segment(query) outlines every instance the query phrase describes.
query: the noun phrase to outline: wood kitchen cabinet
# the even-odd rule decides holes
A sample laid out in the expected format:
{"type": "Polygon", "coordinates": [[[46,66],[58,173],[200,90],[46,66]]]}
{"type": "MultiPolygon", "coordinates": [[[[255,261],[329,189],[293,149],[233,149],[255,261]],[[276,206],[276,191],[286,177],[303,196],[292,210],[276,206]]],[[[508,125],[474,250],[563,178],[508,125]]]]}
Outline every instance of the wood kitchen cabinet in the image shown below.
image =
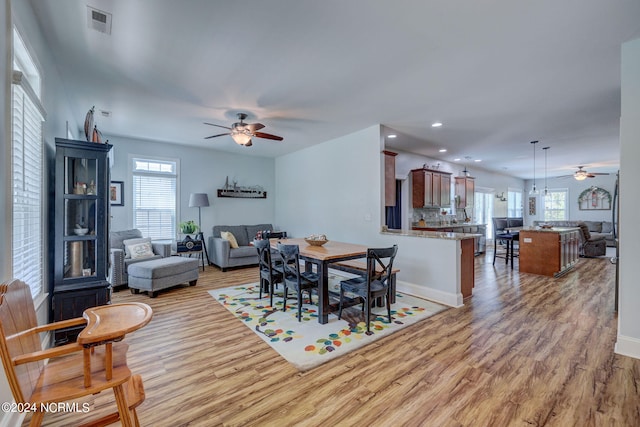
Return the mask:
{"type": "Polygon", "coordinates": [[[412,197],[413,201],[412,205],[414,208],[431,207],[448,207],[451,203],[450,189],[451,181],[451,174],[446,172],[436,171],[423,168],[412,170],[412,197]]]}
{"type": "Polygon", "coordinates": [[[474,205],[475,182],[475,177],[455,177],[455,194],[457,199],[456,208],[463,208],[470,207],[474,205]]]}

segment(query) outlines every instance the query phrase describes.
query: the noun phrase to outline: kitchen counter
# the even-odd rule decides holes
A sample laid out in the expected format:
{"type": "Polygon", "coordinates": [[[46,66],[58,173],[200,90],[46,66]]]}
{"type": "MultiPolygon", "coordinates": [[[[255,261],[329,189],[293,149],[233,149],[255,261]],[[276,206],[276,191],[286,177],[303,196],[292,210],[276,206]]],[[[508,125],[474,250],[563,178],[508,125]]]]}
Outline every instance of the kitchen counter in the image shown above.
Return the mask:
{"type": "Polygon", "coordinates": [[[443,231],[433,231],[419,230],[413,229],[415,230],[401,230],[393,231],[395,230],[382,231],[381,234],[392,235],[396,235],[436,239],[455,240],[464,240],[477,238],[483,236],[482,234],[466,233],[451,232],[443,231]]]}
{"type": "MultiPolygon", "coordinates": [[[[402,244],[403,251],[412,246],[423,246],[423,242],[419,240],[429,240],[433,239],[435,241],[424,241],[424,246],[435,247],[439,255],[422,255],[425,254],[432,254],[432,251],[415,251],[413,256],[424,256],[429,259],[429,262],[438,262],[431,259],[440,256],[446,257],[440,263],[442,266],[452,262],[456,269],[448,272],[446,276],[451,276],[454,280],[454,289],[459,292],[462,298],[467,298],[471,296],[475,280],[474,265],[475,245],[476,240],[484,236],[480,234],[448,232],[440,231],[402,230],[391,230],[387,231],[381,231],[381,235],[400,237],[418,238],[406,244],[402,244]],[[455,252],[448,252],[453,248],[455,252]]],[[[406,270],[414,270],[416,266],[412,266],[406,270]]],[[[404,267],[400,267],[401,271],[404,267]]]]}
{"type": "Polygon", "coordinates": [[[487,224],[475,223],[463,223],[441,224],[433,224],[427,223],[423,226],[419,225],[412,225],[412,230],[423,230],[430,231],[446,229],[451,229],[467,227],[485,227],[487,224]]]}

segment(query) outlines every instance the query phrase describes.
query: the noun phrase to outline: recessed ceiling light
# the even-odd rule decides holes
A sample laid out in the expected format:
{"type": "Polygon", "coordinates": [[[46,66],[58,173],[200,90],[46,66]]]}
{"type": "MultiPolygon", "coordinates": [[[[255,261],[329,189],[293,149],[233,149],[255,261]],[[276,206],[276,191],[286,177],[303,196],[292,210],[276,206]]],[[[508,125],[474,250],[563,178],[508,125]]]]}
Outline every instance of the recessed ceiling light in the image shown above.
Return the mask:
{"type": "Polygon", "coordinates": [[[444,124],[440,122],[435,122],[430,126],[435,127],[440,127],[444,124]]]}
{"type": "Polygon", "coordinates": [[[393,139],[397,137],[397,135],[395,134],[391,134],[387,136],[388,138],[393,139]]]}
{"type": "Polygon", "coordinates": [[[459,161],[462,159],[458,158],[455,158],[454,161],[459,161]]]}
{"type": "Polygon", "coordinates": [[[474,162],[480,162],[483,160],[479,159],[475,159],[474,162]]]}
{"type": "Polygon", "coordinates": [[[447,149],[439,149],[439,152],[442,153],[447,152],[447,149]]]}

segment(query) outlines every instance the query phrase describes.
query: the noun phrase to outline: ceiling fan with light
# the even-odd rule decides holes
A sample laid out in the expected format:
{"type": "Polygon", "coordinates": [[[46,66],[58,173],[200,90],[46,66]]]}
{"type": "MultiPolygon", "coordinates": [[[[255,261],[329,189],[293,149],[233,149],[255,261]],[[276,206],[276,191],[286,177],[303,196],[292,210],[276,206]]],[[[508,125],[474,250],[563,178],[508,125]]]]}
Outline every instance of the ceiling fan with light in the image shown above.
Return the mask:
{"type": "Polygon", "coordinates": [[[238,113],[237,115],[239,122],[234,123],[229,127],[205,122],[205,124],[230,130],[228,132],[209,136],[204,138],[207,139],[228,135],[230,135],[237,144],[245,146],[251,146],[253,137],[282,141],[284,139],[279,136],[257,131],[265,127],[263,124],[259,123],[250,124],[243,121],[248,117],[246,113],[238,113]]]}
{"type": "Polygon", "coordinates": [[[577,180],[581,181],[586,179],[587,178],[593,178],[598,175],[609,175],[609,173],[596,173],[588,172],[584,170],[584,166],[578,166],[577,165],[578,169],[573,175],[573,177],[577,180]]]}

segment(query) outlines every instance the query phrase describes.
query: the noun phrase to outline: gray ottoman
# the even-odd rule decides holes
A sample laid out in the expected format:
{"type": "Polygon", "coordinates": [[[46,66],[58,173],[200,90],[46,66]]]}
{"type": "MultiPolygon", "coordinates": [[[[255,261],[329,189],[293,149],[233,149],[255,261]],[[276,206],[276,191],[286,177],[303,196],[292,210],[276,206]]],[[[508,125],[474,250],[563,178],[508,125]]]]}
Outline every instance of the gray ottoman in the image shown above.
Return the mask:
{"type": "Polygon", "coordinates": [[[150,260],[131,264],[128,268],[128,285],[132,292],[147,291],[149,296],[154,299],[157,295],[157,291],[183,283],[189,282],[190,286],[195,286],[199,275],[199,260],[196,258],[189,258],[173,256],[164,258],[150,260]]]}

